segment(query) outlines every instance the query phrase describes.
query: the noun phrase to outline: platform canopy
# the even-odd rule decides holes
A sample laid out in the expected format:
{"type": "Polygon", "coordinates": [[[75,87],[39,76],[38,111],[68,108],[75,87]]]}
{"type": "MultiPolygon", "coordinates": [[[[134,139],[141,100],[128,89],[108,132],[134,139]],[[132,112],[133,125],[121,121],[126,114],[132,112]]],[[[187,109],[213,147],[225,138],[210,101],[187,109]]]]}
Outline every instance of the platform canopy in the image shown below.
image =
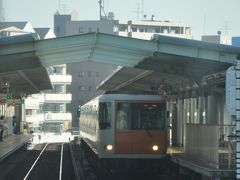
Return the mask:
{"type": "Polygon", "coordinates": [[[163,36],[155,36],[151,42],[157,46],[156,50],[149,56],[147,56],[134,65],[134,68],[128,67],[122,67],[100,84],[97,88],[108,91],[124,90],[125,91],[145,91],[163,93],[176,93],[176,91],[183,91],[199,87],[207,87],[212,86],[225,87],[225,73],[228,68],[233,65],[240,56],[240,48],[226,45],[215,44],[199,41],[163,36]],[[166,92],[158,92],[163,90],[166,92]]]}
{"type": "Polygon", "coordinates": [[[13,93],[14,98],[17,98],[23,95],[28,94],[38,93],[42,90],[52,89],[52,85],[46,69],[47,68],[43,67],[39,57],[35,55],[34,44],[35,40],[36,42],[36,37],[32,34],[23,35],[6,37],[0,37],[0,93],[7,93],[3,90],[5,82],[9,84],[9,92],[13,93]],[[21,47],[26,45],[24,44],[31,44],[33,48],[26,49],[23,51],[18,49],[21,47]]]}
{"type": "Polygon", "coordinates": [[[22,43],[21,45],[13,45],[5,46],[0,49],[0,56],[5,56],[9,54],[16,55],[20,54],[33,53],[31,56],[36,58],[36,62],[40,62],[42,66],[46,67],[53,65],[87,61],[114,64],[124,66],[120,70],[98,87],[106,91],[117,90],[123,88],[131,90],[139,89],[142,90],[158,88],[161,86],[173,86],[179,89],[191,86],[197,86],[200,84],[212,81],[215,78],[220,81],[224,78],[226,69],[230,66],[235,63],[240,53],[240,48],[225,45],[213,44],[200,41],[192,40],[163,36],[156,36],[151,40],[143,40],[106,34],[98,33],[89,33],[80,35],[68,36],[59,38],[42,40],[31,42],[22,43]]]}

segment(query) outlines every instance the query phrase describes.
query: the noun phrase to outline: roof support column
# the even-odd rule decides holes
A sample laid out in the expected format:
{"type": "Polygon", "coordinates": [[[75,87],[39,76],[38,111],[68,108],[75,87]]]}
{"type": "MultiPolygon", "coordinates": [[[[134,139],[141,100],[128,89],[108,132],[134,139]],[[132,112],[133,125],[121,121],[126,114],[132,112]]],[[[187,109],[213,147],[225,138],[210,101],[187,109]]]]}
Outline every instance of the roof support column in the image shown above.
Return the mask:
{"type": "Polygon", "coordinates": [[[206,120],[207,120],[206,124],[213,125],[217,125],[218,123],[218,102],[216,97],[212,95],[208,95],[210,96],[207,96],[207,107],[206,111],[207,109],[206,116],[207,117],[206,120]]]}
{"type": "Polygon", "coordinates": [[[235,133],[237,138],[236,145],[236,179],[240,179],[240,59],[238,59],[237,64],[235,67],[236,77],[235,75],[236,83],[236,98],[235,96],[236,104],[236,133],[235,133]]]}

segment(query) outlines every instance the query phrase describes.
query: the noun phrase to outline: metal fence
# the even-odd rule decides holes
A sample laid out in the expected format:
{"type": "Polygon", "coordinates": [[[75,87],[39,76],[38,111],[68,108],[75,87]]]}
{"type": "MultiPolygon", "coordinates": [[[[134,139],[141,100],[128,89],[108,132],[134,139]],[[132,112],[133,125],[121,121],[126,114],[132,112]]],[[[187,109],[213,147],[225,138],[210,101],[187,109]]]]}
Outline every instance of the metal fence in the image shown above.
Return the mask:
{"type": "Polygon", "coordinates": [[[235,149],[236,144],[235,140],[231,138],[231,133],[234,132],[234,125],[221,125],[223,126],[215,125],[208,125],[190,124],[186,124],[186,154],[192,157],[194,157],[205,162],[210,166],[217,168],[234,168],[235,164],[235,149]]]}

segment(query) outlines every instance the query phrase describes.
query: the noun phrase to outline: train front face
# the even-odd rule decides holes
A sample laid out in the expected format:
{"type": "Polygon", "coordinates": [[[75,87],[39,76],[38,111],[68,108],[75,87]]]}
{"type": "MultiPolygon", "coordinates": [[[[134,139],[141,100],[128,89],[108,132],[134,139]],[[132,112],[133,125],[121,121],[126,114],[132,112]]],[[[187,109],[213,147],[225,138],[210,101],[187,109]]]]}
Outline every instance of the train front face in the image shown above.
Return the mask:
{"type": "Polygon", "coordinates": [[[157,101],[116,101],[116,114],[115,141],[115,154],[117,154],[121,157],[130,158],[162,158],[166,154],[167,146],[166,116],[165,103],[157,101]]]}

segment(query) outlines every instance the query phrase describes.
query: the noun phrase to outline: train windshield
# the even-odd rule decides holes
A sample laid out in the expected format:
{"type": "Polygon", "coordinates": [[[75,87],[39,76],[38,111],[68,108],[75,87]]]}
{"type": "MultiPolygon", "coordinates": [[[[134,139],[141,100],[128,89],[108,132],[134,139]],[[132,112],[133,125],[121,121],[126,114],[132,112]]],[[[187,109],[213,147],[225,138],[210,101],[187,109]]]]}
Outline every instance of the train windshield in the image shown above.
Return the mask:
{"type": "Polygon", "coordinates": [[[164,103],[138,103],[120,102],[118,103],[117,104],[117,129],[122,130],[146,129],[161,129],[159,130],[165,129],[166,125],[165,108],[165,107],[164,103]]]}

